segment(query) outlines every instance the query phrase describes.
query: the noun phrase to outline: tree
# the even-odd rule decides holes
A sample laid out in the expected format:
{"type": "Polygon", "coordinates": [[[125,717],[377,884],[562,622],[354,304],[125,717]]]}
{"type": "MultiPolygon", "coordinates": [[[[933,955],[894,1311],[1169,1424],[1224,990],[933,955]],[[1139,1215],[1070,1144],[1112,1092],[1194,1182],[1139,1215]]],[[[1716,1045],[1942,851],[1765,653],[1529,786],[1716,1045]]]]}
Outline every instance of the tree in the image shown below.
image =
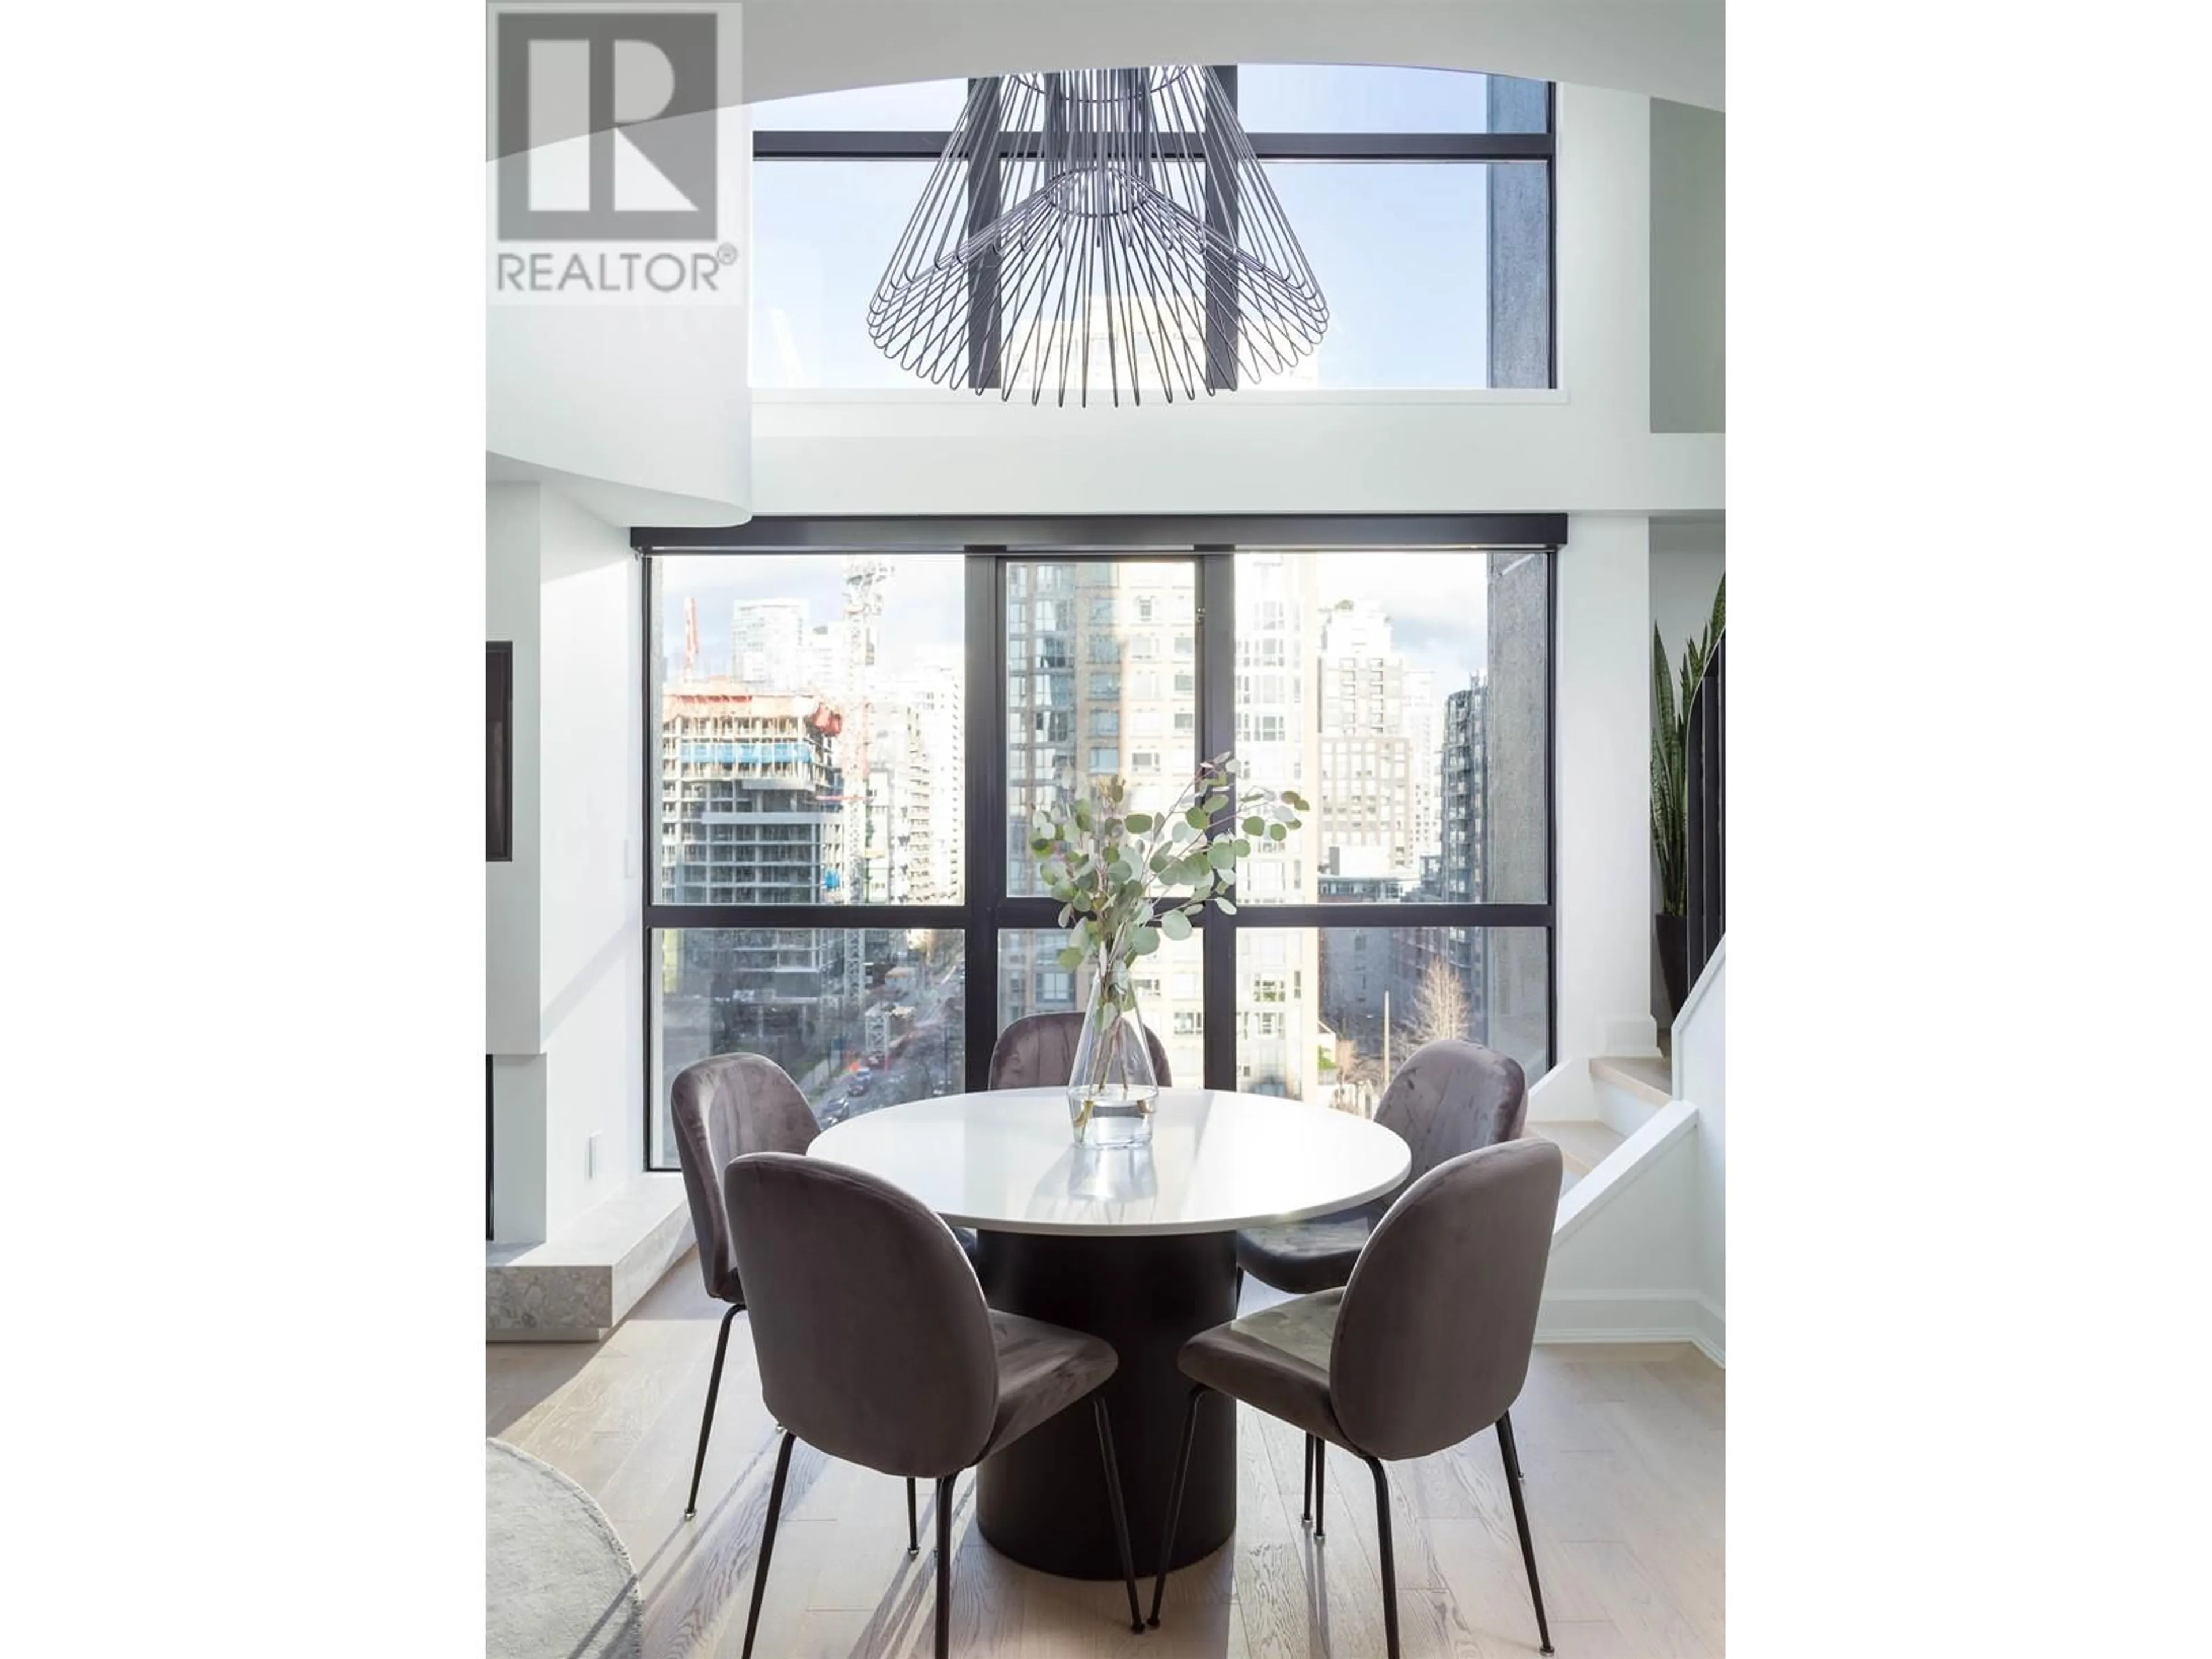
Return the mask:
{"type": "Polygon", "coordinates": [[[1431,958],[1417,987],[1412,1015],[1399,1033],[1407,1055],[1429,1042],[1448,1039],[1465,1040],[1469,1035],[1470,1006],[1463,983],[1448,963],[1441,958],[1431,958]]]}

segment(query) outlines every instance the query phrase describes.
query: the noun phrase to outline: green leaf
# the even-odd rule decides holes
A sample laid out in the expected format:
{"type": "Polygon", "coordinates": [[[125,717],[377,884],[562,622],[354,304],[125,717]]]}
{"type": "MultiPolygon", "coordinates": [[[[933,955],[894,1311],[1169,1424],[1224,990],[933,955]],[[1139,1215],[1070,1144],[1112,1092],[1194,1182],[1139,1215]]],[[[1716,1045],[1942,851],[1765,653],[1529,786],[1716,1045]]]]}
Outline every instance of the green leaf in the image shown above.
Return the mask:
{"type": "Polygon", "coordinates": [[[1277,823],[1268,826],[1267,832],[1268,839],[1272,842],[1279,843],[1287,838],[1288,829],[1285,823],[1277,823]]]}
{"type": "Polygon", "coordinates": [[[1151,954],[1159,947],[1160,935],[1158,928],[1147,927],[1137,929],[1133,936],[1132,949],[1133,956],[1141,956],[1151,954]]]}
{"type": "Polygon", "coordinates": [[[1108,869],[1109,878],[1117,883],[1130,883],[1136,879],[1138,872],[1136,867],[1125,858],[1117,858],[1108,869]]]}
{"type": "Polygon", "coordinates": [[[1192,925],[1187,915],[1181,909],[1169,911],[1162,919],[1161,930],[1169,940],[1180,942],[1189,938],[1193,931],[1192,925]]]}
{"type": "Polygon", "coordinates": [[[1183,814],[1183,821],[1192,830],[1203,830],[1207,823],[1208,814],[1200,806],[1193,806],[1183,814]]]}
{"type": "Polygon", "coordinates": [[[1257,816],[1247,816],[1243,819],[1242,827],[1248,835],[1255,836],[1262,834],[1266,828],[1266,821],[1257,816]]]}
{"type": "Polygon", "coordinates": [[[1213,842],[1208,852],[1208,861],[1216,869],[1227,869],[1234,864],[1237,855],[1234,843],[1224,839],[1213,842]]]}
{"type": "Polygon", "coordinates": [[[1240,837],[1232,842],[1235,856],[1239,859],[1249,857],[1253,851],[1253,843],[1248,839],[1240,837]]]}
{"type": "Polygon", "coordinates": [[[1237,913],[1237,906],[1227,898],[1217,896],[1213,901],[1218,909],[1225,914],[1233,915],[1237,913]]]}
{"type": "Polygon", "coordinates": [[[1058,916],[1058,926],[1064,929],[1069,927],[1073,918],[1073,912],[1071,906],[1063,904],[1058,916]]]}
{"type": "Polygon", "coordinates": [[[1131,812],[1125,818],[1126,828],[1132,833],[1139,834],[1148,832],[1155,827],[1155,820],[1152,815],[1143,812],[1131,812]]]}
{"type": "Polygon", "coordinates": [[[1056,960],[1060,968],[1072,970],[1080,965],[1085,954],[1084,951],[1075,946],[1069,946],[1058,952],[1056,960]]]}
{"type": "Polygon", "coordinates": [[[1309,801],[1299,793],[1287,789],[1282,792],[1283,799],[1293,808],[1301,812],[1311,810],[1309,801]]]}

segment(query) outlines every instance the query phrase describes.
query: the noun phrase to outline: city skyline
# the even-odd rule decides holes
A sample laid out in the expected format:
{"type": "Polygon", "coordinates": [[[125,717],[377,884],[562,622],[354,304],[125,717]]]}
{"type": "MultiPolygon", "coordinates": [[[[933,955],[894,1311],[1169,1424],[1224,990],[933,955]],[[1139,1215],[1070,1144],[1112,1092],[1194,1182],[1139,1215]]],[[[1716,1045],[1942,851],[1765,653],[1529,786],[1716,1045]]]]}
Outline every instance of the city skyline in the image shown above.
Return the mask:
{"type": "MultiPolygon", "coordinates": [[[[1468,641],[1485,635],[1487,608],[1486,560],[1459,550],[1313,551],[1322,605],[1343,599],[1373,599],[1390,623],[1395,647],[1435,676],[1439,695],[1466,680],[1468,641]]],[[[693,599],[698,614],[702,672],[729,672],[732,613],[738,605],[794,599],[807,604],[810,627],[839,623],[842,615],[842,575],[836,560],[807,554],[766,554],[732,557],[694,556],[662,562],[681,567],[679,577],[662,581],[659,620],[660,665],[671,682],[681,673],[684,638],[684,600],[693,599]]],[[[895,553],[884,556],[893,571],[888,604],[896,609],[900,653],[964,662],[964,570],[958,553],[895,553]]]]}
{"type": "MultiPolygon", "coordinates": [[[[791,1070],[823,1121],[964,1083],[963,1007],[969,994],[992,995],[1000,1025],[1030,1013],[1080,1008],[1085,975],[1060,967],[1056,929],[1000,931],[996,985],[969,987],[960,934],[808,927],[810,908],[852,902],[957,902],[967,851],[963,793],[939,781],[964,776],[964,562],[957,555],[808,554],[666,561],[661,575],[663,902],[750,909],[744,925],[666,934],[659,1046],[664,1071],[730,1046],[759,1048],[791,1070]],[[763,904],[787,912],[792,925],[761,927],[763,904]],[[686,679],[687,601],[698,646],[686,679]]],[[[1449,551],[1394,559],[1334,552],[1246,549],[1238,553],[1233,678],[1237,750],[1249,775],[1313,797],[1306,823],[1284,842],[1258,848],[1238,873],[1247,902],[1483,902],[1492,869],[1485,823],[1494,718],[1486,695],[1490,588],[1522,556],[1449,551]]],[[[1133,804],[1160,805],[1188,779],[1196,748],[1196,568],[1194,562],[1082,562],[1038,556],[1006,563],[1008,892],[1027,892],[1027,805],[1113,775],[1127,781],[1133,804]]],[[[1484,928],[1255,928],[1236,935],[1236,1086],[1373,1111],[1380,1064],[1437,1033],[1488,1038],[1494,1009],[1490,936],[1484,928]]],[[[1180,1078],[1204,1074],[1203,939],[1194,937],[1139,964],[1139,1000],[1180,1078]]],[[[1525,1003],[1533,959],[1522,957],[1514,990],[1525,1003]]]]}

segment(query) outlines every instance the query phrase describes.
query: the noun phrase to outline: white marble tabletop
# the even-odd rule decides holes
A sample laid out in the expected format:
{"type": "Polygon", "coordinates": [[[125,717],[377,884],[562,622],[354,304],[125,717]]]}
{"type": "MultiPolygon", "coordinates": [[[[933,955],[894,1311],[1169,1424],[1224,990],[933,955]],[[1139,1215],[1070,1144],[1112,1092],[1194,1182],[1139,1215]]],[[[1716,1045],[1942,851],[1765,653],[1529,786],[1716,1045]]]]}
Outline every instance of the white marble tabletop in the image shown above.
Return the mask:
{"type": "Polygon", "coordinates": [[[1076,1236],[1198,1234],[1303,1219],[1334,1212],[1394,1189],[1410,1170],[1410,1149],[1400,1135],[1366,1119],[1293,1100],[1200,1089],[1162,1090],[1149,1146],[1125,1149],[1077,1147],[1072,1139],[1063,1089],[1048,1088],[947,1096],[884,1108],[837,1123],[815,1139],[810,1155],[870,1171],[915,1195],[950,1222],[994,1231],[1076,1236]]]}

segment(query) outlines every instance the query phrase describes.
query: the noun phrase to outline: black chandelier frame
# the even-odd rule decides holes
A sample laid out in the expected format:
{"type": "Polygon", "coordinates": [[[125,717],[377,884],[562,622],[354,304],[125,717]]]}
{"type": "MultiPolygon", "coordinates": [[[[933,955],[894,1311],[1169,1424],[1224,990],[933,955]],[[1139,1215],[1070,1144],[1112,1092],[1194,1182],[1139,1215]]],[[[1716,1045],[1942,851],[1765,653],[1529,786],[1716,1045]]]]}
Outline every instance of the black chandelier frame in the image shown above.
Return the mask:
{"type": "MultiPolygon", "coordinates": [[[[1556,88],[1547,84],[1544,129],[1541,132],[1419,132],[1248,131],[1245,136],[1258,162],[1504,162],[1541,165],[1553,204],[1546,216],[1553,242],[1547,256],[1547,385],[1557,386],[1556,88]]],[[[952,129],[763,129],[753,133],[753,155],[759,161],[938,161],[951,142],[952,129]]],[[[965,384],[977,390],[1004,389],[1004,368],[987,307],[970,307],[967,347],[974,372],[965,384]]],[[[1204,360],[1207,391],[1234,390],[1239,381],[1234,356],[1218,342],[1210,342],[1204,360]]],[[[972,156],[977,190],[986,188],[986,173],[995,178],[997,163],[1014,155],[1025,137],[1007,132],[989,154],[972,156]]],[[[1212,65],[1233,109],[1237,99],[1237,66],[1212,65]]],[[[1237,181],[1224,176],[1228,189],[1222,211],[1233,216],[1238,209],[1237,181]]],[[[1222,307],[1208,301],[1208,319],[1222,314],[1222,307]]],[[[970,94],[982,78],[969,80],[970,94]]]]}

